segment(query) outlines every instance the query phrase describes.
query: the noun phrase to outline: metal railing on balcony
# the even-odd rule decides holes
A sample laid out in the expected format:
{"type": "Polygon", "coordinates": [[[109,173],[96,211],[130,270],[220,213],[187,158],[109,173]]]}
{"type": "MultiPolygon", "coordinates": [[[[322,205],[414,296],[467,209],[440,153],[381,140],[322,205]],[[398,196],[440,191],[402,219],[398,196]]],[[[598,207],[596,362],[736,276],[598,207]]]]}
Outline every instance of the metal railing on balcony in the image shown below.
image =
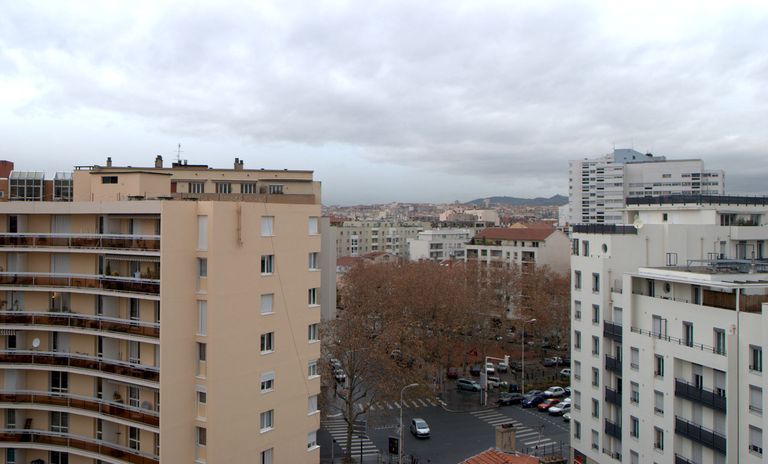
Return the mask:
{"type": "Polygon", "coordinates": [[[606,419],[604,421],[604,433],[609,436],[621,440],[622,436],[622,430],[621,426],[606,419]]]}
{"type": "Polygon", "coordinates": [[[160,235],[97,234],[44,233],[0,233],[0,247],[25,248],[55,248],[99,249],[118,250],[147,251],[160,251],[160,235]]]}
{"type": "Polygon", "coordinates": [[[0,350],[0,363],[45,365],[63,367],[68,367],[88,369],[110,374],[126,376],[154,382],[159,382],[159,368],[151,366],[123,361],[107,359],[94,356],[75,353],[20,350],[0,350]]]}
{"type": "Polygon", "coordinates": [[[686,204],[699,205],[703,204],[720,205],[735,205],[758,206],[768,205],[768,196],[719,195],[706,195],[687,194],[683,195],[665,195],[650,197],[630,197],[625,199],[628,206],[635,205],[654,205],[677,204],[686,204]]]}
{"type": "Polygon", "coordinates": [[[603,321],[604,327],[603,333],[604,337],[608,338],[620,343],[622,342],[623,335],[622,334],[623,330],[623,326],[609,321],[603,321]]]}
{"type": "Polygon", "coordinates": [[[675,379],[675,396],[689,400],[722,412],[727,412],[727,404],[726,397],[711,389],[703,388],[680,379],[675,379]]]}
{"type": "Polygon", "coordinates": [[[690,459],[684,457],[678,454],[675,454],[675,464],[700,464],[690,459]]]}
{"type": "Polygon", "coordinates": [[[608,387],[605,387],[605,401],[611,404],[621,407],[622,403],[622,395],[619,391],[612,389],[608,387]]]}
{"type": "Polygon", "coordinates": [[[622,361],[621,359],[605,355],[605,366],[606,370],[619,374],[623,373],[622,372],[622,361]]]}
{"type": "Polygon", "coordinates": [[[13,447],[23,449],[25,443],[50,445],[65,448],[70,452],[76,454],[77,450],[108,456],[132,464],[159,464],[159,456],[158,456],[120,445],[73,434],[31,429],[1,429],[0,434],[0,441],[19,444],[13,447]]]}
{"type": "Polygon", "coordinates": [[[155,427],[159,427],[159,412],[152,410],[131,406],[116,402],[111,402],[100,399],[67,393],[23,390],[12,391],[0,390],[0,402],[11,403],[15,405],[32,404],[51,405],[85,410],[144,424],[155,427]]]}
{"type": "Polygon", "coordinates": [[[100,316],[71,313],[32,312],[18,311],[0,311],[0,324],[16,324],[28,326],[44,325],[96,330],[157,338],[160,333],[160,323],[153,323],[100,316]]]}
{"type": "Polygon", "coordinates": [[[601,224],[575,224],[571,226],[572,232],[576,233],[599,234],[606,234],[637,235],[637,229],[632,225],[601,224]]]}
{"type": "Polygon", "coordinates": [[[39,287],[98,289],[111,291],[157,295],[160,290],[160,279],[152,279],[98,275],[89,275],[62,273],[28,272],[0,272],[0,286],[39,287]]]}
{"type": "Polygon", "coordinates": [[[692,422],[676,416],[675,419],[675,433],[716,451],[725,455],[727,442],[726,437],[714,431],[701,426],[692,422]]]}
{"type": "Polygon", "coordinates": [[[660,333],[642,329],[635,327],[631,327],[631,332],[636,333],[654,338],[683,346],[691,347],[691,348],[714,353],[720,355],[725,356],[726,352],[724,348],[720,349],[707,345],[699,343],[691,343],[690,341],[660,333]]]}

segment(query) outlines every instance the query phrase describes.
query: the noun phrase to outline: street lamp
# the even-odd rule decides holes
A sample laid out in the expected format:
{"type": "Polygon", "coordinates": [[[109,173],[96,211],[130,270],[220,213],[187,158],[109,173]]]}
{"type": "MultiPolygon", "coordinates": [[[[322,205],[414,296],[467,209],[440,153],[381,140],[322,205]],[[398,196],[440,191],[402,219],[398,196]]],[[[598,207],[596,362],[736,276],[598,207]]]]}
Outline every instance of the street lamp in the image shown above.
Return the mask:
{"type": "Polygon", "coordinates": [[[534,318],[527,321],[524,321],[522,325],[521,343],[522,347],[521,364],[522,375],[521,386],[521,391],[522,395],[525,395],[525,387],[524,389],[525,380],[525,324],[532,323],[538,320],[534,318]]]}
{"type": "Polygon", "coordinates": [[[398,462],[402,464],[404,443],[403,426],[403,394],[406,389],[415,387],[419,385],[418,383],[412,383],[414,384],[407,385],[402,388],[400,394],[400,418],[399,422],[400,424],[399,439],[398,462]]]}

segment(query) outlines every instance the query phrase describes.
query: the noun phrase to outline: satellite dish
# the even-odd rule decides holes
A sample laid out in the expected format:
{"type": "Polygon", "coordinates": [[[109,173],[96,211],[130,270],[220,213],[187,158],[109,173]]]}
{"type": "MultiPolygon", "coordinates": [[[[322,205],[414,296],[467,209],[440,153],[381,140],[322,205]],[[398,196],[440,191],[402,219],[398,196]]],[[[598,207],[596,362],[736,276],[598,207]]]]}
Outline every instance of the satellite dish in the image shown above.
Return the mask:
{"type": "Polygon", "coordinates": [[[34,348],[39,348],[41,342],[39,338],[34,338],[32,342],[33,349],[34,348]]]}
{"type": "Polygon", "coordinates": [[[634,227],[639,230],[643,228],[644,224],[639,218],[636,218],[633,224],[634,227]]]}

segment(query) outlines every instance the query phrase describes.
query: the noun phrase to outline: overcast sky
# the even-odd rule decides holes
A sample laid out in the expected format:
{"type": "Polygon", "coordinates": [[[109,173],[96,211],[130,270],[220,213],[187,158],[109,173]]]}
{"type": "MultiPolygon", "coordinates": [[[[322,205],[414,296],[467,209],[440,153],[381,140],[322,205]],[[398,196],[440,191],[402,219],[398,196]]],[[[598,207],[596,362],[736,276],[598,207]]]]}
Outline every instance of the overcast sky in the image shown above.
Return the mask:
{"type": "Polygon", "coordinates": [[[325,204],[402,201],[454,201],[493,195],[544,196],[567,192],[567,160],[606,154],[615,145],[676,157],[702,157],[709,168],[725,169],[728,192],[765,192],[768,167],[768,7],[765,2],[640,1],[634,2],[465,1],[461,2],[290,1],[194,2],[123,1],[4,3],[0,13],[0,158],[14,160],[19,169],[68,170],[74,165],[103,163],[108,154],[117,164],[149,165],[158,153],[170,162],[181,142],[183,160],[229,167],[237,155],[250,167],[312,169],[323,183],[325,204]]]}

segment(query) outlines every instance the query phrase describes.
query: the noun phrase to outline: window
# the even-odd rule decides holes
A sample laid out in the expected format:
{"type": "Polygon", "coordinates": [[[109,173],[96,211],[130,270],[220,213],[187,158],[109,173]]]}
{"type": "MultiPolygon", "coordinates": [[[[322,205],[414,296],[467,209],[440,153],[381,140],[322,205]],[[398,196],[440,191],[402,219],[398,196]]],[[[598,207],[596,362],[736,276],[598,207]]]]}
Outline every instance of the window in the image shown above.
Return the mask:
{"type": "Polygon", "coordinates": [[[310,360],[308,363],[308,377],[310,378],[318,377],[317,360],[310,360]]]}
{"type": "Polygon", "coordinates": [[[252,182],[248,182],[250,183],[241,183],[240,187],[242,195],[243,194],[252,194],[256,193],[256,184],[252,182]]]}
{"type": "Polygon", "coordinates": [[[318,259],[319,257],[319,253],[317,252],[310,252],[308,256],[308,268],[311,270],[317,270],[319,267],[318,259]]]}
{"type": "Polygon", "coordinates": [[[600,277],[599,273],[593,273],[592,276],[592,291],[597,294],[600,290],[600,277]]]}
{"type": "Polygon", "coordinates": [[[101,181],[102,179],[102,184],[117,184],[118,182],[118,176],[102,176],[101,181]]]}
{"type": "Polygon", "coordinates": [[[52,371],[50,374],[50,378],[51,382],[50,391],[54,393],[64,393],[68,391],[68,373],[64,372],[52,371]]]}
{"type": "Polygon", "coordinates": [[[318,400],[318,395],[312,395],[308,397],[308,413],[309,415],[318,413],[319,411],[318,400]]]}
{"type": "Polygon", "coordinates": [[[683,323],[683,341],[686,346],[693,347],[693,323],[685,321],[683,323]]]}
{"type": "Polygon", "coordinates": [[[595,355],[599,355],[600,347],[600,340],[598,336],[592,336],[592,354],[595,355]]]}
{"type": "Polygon", "coordinates": [[[654,412],[660,414],[664,414],[664,396],[662,392],[654,390],[654,412]]]}
{"type": "Polygon", "coordinates": [[[68,453],[51,451],[49,455],[51,464],[69,464],[68,453]]]}
{"type": "Polygon", "coordinates": [[[274,410],[271,410],[260,413],[260,431],[265,432],[272,429],[274,426],[274,410]]]}
{"type": "Polygon", "coordinates": [[[749,410],[754,413],[762,415],[763,409],[763,391],[761,387],[750,385],[749,388],[749,410]]]}
{"type": "Polygon", "coordinates": [[[573,426],[574,432],[574,438],[579,439],[581,439],[581,423],[578,421],[574,421],[574,428],[573,426]]]}
{"type": "Polygon", "coordinates": [[[592,323],[595,324],[599,324],[600,320],[600,309],[599,305],[593,303],[592,308],[592,323]]]}
{"type": "Polygon", "coordinates": [[[50,423],[50,431],[55,432],[64,433],[68,433],[68,413],[53,411],[49,413],[50,423]]]}
{"type": "Polygon", "coordinates": [[[198,276],[201,277],[207,277],[207,258],[197,258],[198,264],[198,276]]]}
{"type": "Polygon", "coordinates": [[[275,372],[269,372],[261,374],[260,390],[262,394],[268,392],[273,391],[274,387],[275,377],[275,372]]]}
{"type": "Polygon", "coordinates": [[[261,216],[261,236],[274,236],[274,216],[261,216]]]}
{"type": "Polygon", "coordinates": [[[574,349],[579,350],[581,349],[581,332],[579,331],[575,331],[574,334],[574,349]]]}
{"type": "Polygon", "coordinates": [[[580,410],[581,408],[581,392],[579,391],[574,391],[574,395],[573,406],[575,409],[580,410]]]}
{"type": "Polygon", "coordinates": [[[308,291],[308,304],[311,306],[317,305],[317,297],[318,289],[316,288],[310,288],[308,291]]]}
{"type": "Polygon", "coordinates": [[[128,386],[128,402],[129,406],[135,407],[139,407],[140,401],[140,394],[139,387],[135,386],[128,386]]]}
{"type": "Polygon", "coordinates": [[[317,440],[317,433],[318,432],[314,431],[313,432],[309,432],[307,438],[307,447],[309,451],[318,447],[317,440]]]}
{"type": "Polygon", "coordinates": [[[271,333],[261,334],[261,340],[260,347],[262,353],[268,353],[274,351],[274,332],[269,332],[271,333]]]}
{"type": "Polygon", "coordinates": [[[631,369],[636,370],[640,369],[639,368],[639,349],[635,347],[631,347],[630,350],[630,365],[631,369]]]}
{"type": "Polygon", "coordinates": [[[639,459],[639,455],[636,451],[632,450],[630,450],[630,464],[638,464],[640,463],[639,459]]]}
{"type": "Polygon", "coordinates": [[[189,193],[201,194],[204,193],[204,182],[189,182],[189,193]]]}
{"type": "Polygon", "coordinates": [[[592,401],[592,417],[597,418],[599,418],[599,407],[600,403],[598,399],[593,398],[592,401]]]}
{"type": "Polygon", "coordinates": [[[207,403],[207,393],[204,391],[197,391],[196,393],[197,401],[198,405],[206,405],[207,403]]]}
{"type": "Polygon", "coordinates": [[[599,374],[600,372],[598,368],[593,367],[592,370],[592,386],[599,387],[599,374]]]}
{"type": "Polygon", "coordinates": [[[592,449],[597,450],[599,449],[599,435],[598,431],[594,430],[593,429],[591,433],[592,437],[592,441],[591,445],[592,449]]]}
{"type": "Polygon", "coordinates": [[[580,380],[581,378],[581,362],[577,360],[574,360],[573,365],[573,376],[576,380],[580,380]]]}
{"type": "Polygon", "coordinates": [[[261,274],[272,274],[274,271],[274,255],[261,255],[261,274]]]}
{"type": "Polygon", "coordinates": [[[576,270],[578,271],[574,271],[574,289],[578,290],[581,289],[581,271],[576,270]]]}
{"type": "Polygon", "coordinates": [[[196,442],[198,446],[206,446],[207,444],[207,429],[202,427],[196,427],[196,442]]]}
{"type": "Polygon", "coordinates": [[[762,443],[762,429],[753,426],[749,426],[749,441],[750,439],[749,451],[756,454],[761,455],[763,454],[762,443]]]}
{"type": "Polygon", "coordinates": [[[663,377],[664,375],[664,359],[662,355],[655,355],[655,367],[654,374],[659,377],[663,377]]]}
{"type": "Polygon", "coordinates": [[[8,448],[5,452],[6,458],[6,464],[17,464],[16,455],[16,450],[12,448],[8,448]]]}
{"type": "Polygon", "coordinates": [[[197,345],[197,360],[200,362],[205,362],[207,357],[207,348],[205,343],[202,343],[198,342],[197,345]]]}
{"type": "Polygon", "coordinates": [[[654,447],[656,450],[663,451],[664,447],[664,433],[662,429],[658,427],[654,427],[654,447]]]}
{"type": "Polygon", "coordinates": [[[577,320],[581,320],[581,301],[574,301],[574,318],[577,320]]]}
{"type": "Polygon", "coordinates": [[[130,449],[136,450],[140,450],[140,432],[138,428],[134,427],[128,427],[129,436],[128,437],[128,445],[130,449]]]}
{"type": "Polygon", "coordinates": [[[634,438],[639,438],[639,421],[638,417],[630,416],[630,436],[634,438]]]}
{"type": "Polygon", "coordinates": [[[572,239],[572,255],[579,256],[579,239],[572,239]]]}
{"type": "Polygon", "coordinates": [[[16,427],[16,410],[14,409],[6,409],[5,412],[5,428],[10,429],[15,429],[16,427]]]}
{"type": "Polygon", "coordinates": [[[204,215],[197,215],[198,223],[198,238],[197,249],[203,251],[207,250],[208,220],[207,222],[208,217],[204,215]]]}
{"type": "Polygon", "coordinates": [[[750,370],[757,372],[762,372],[763,366],[762,367],[763,362],[762,357],[762,347],[758,346],[750,345],[750,370]]]}
{"type": "Polygon", "coordinates": [[[261,452],[260,460],[260,464],[274,464],[273,457],[273,449],[271,448],[261,452]]]}
{"type": "Polygon", "coordinates": [[[589,246],[589,241],[584,240],[583,242],[582,240],[582,255],[585,256],[589,256],[590,247],[589,246]]]}
{"type": "Polygon", "coordinates": [[[636,382],[631,382],[630,385],[630,401],[635,404],[639,404],[639,384],[636,382]]]}
{"type": "Polygon", "coordinates": [[[221,194],[231,194],[232,192],[232,187],[231,183],[227,182],[217,182],[215,183],[216,189],[216,193],[221,194]]]}
{"type": "Polygon", "coordinates": [[[271,314],[273,313],[274,294],[262,294],[260,301],[260,311],[262,315],[271,314]]]}
{"type": "Polygon", "coordinates": [[[315,235],[319,234],[319,218],[317,217],[309,217],[308,227],[308,231],[309,235],[315,235]]]}
{"type": "Polygon", "coordinates": [[[284,194],[283,185],[275,184],[270,184],[272,185],[268,185],[268,193],[271,194],[284,194]]]}
{"type": "Polygon", "coordinates": [[[726,353],[725,344],[725,332],[723,329],[713,328],[714,336],[714,349],[716,354],[720,354],[724,355],[726,353]]]}
{"type": "Polygon", "coordinates": [[[203,300],[198,300],[198,335],[205,336],[207,333],[207,301],[203,300]]]}

